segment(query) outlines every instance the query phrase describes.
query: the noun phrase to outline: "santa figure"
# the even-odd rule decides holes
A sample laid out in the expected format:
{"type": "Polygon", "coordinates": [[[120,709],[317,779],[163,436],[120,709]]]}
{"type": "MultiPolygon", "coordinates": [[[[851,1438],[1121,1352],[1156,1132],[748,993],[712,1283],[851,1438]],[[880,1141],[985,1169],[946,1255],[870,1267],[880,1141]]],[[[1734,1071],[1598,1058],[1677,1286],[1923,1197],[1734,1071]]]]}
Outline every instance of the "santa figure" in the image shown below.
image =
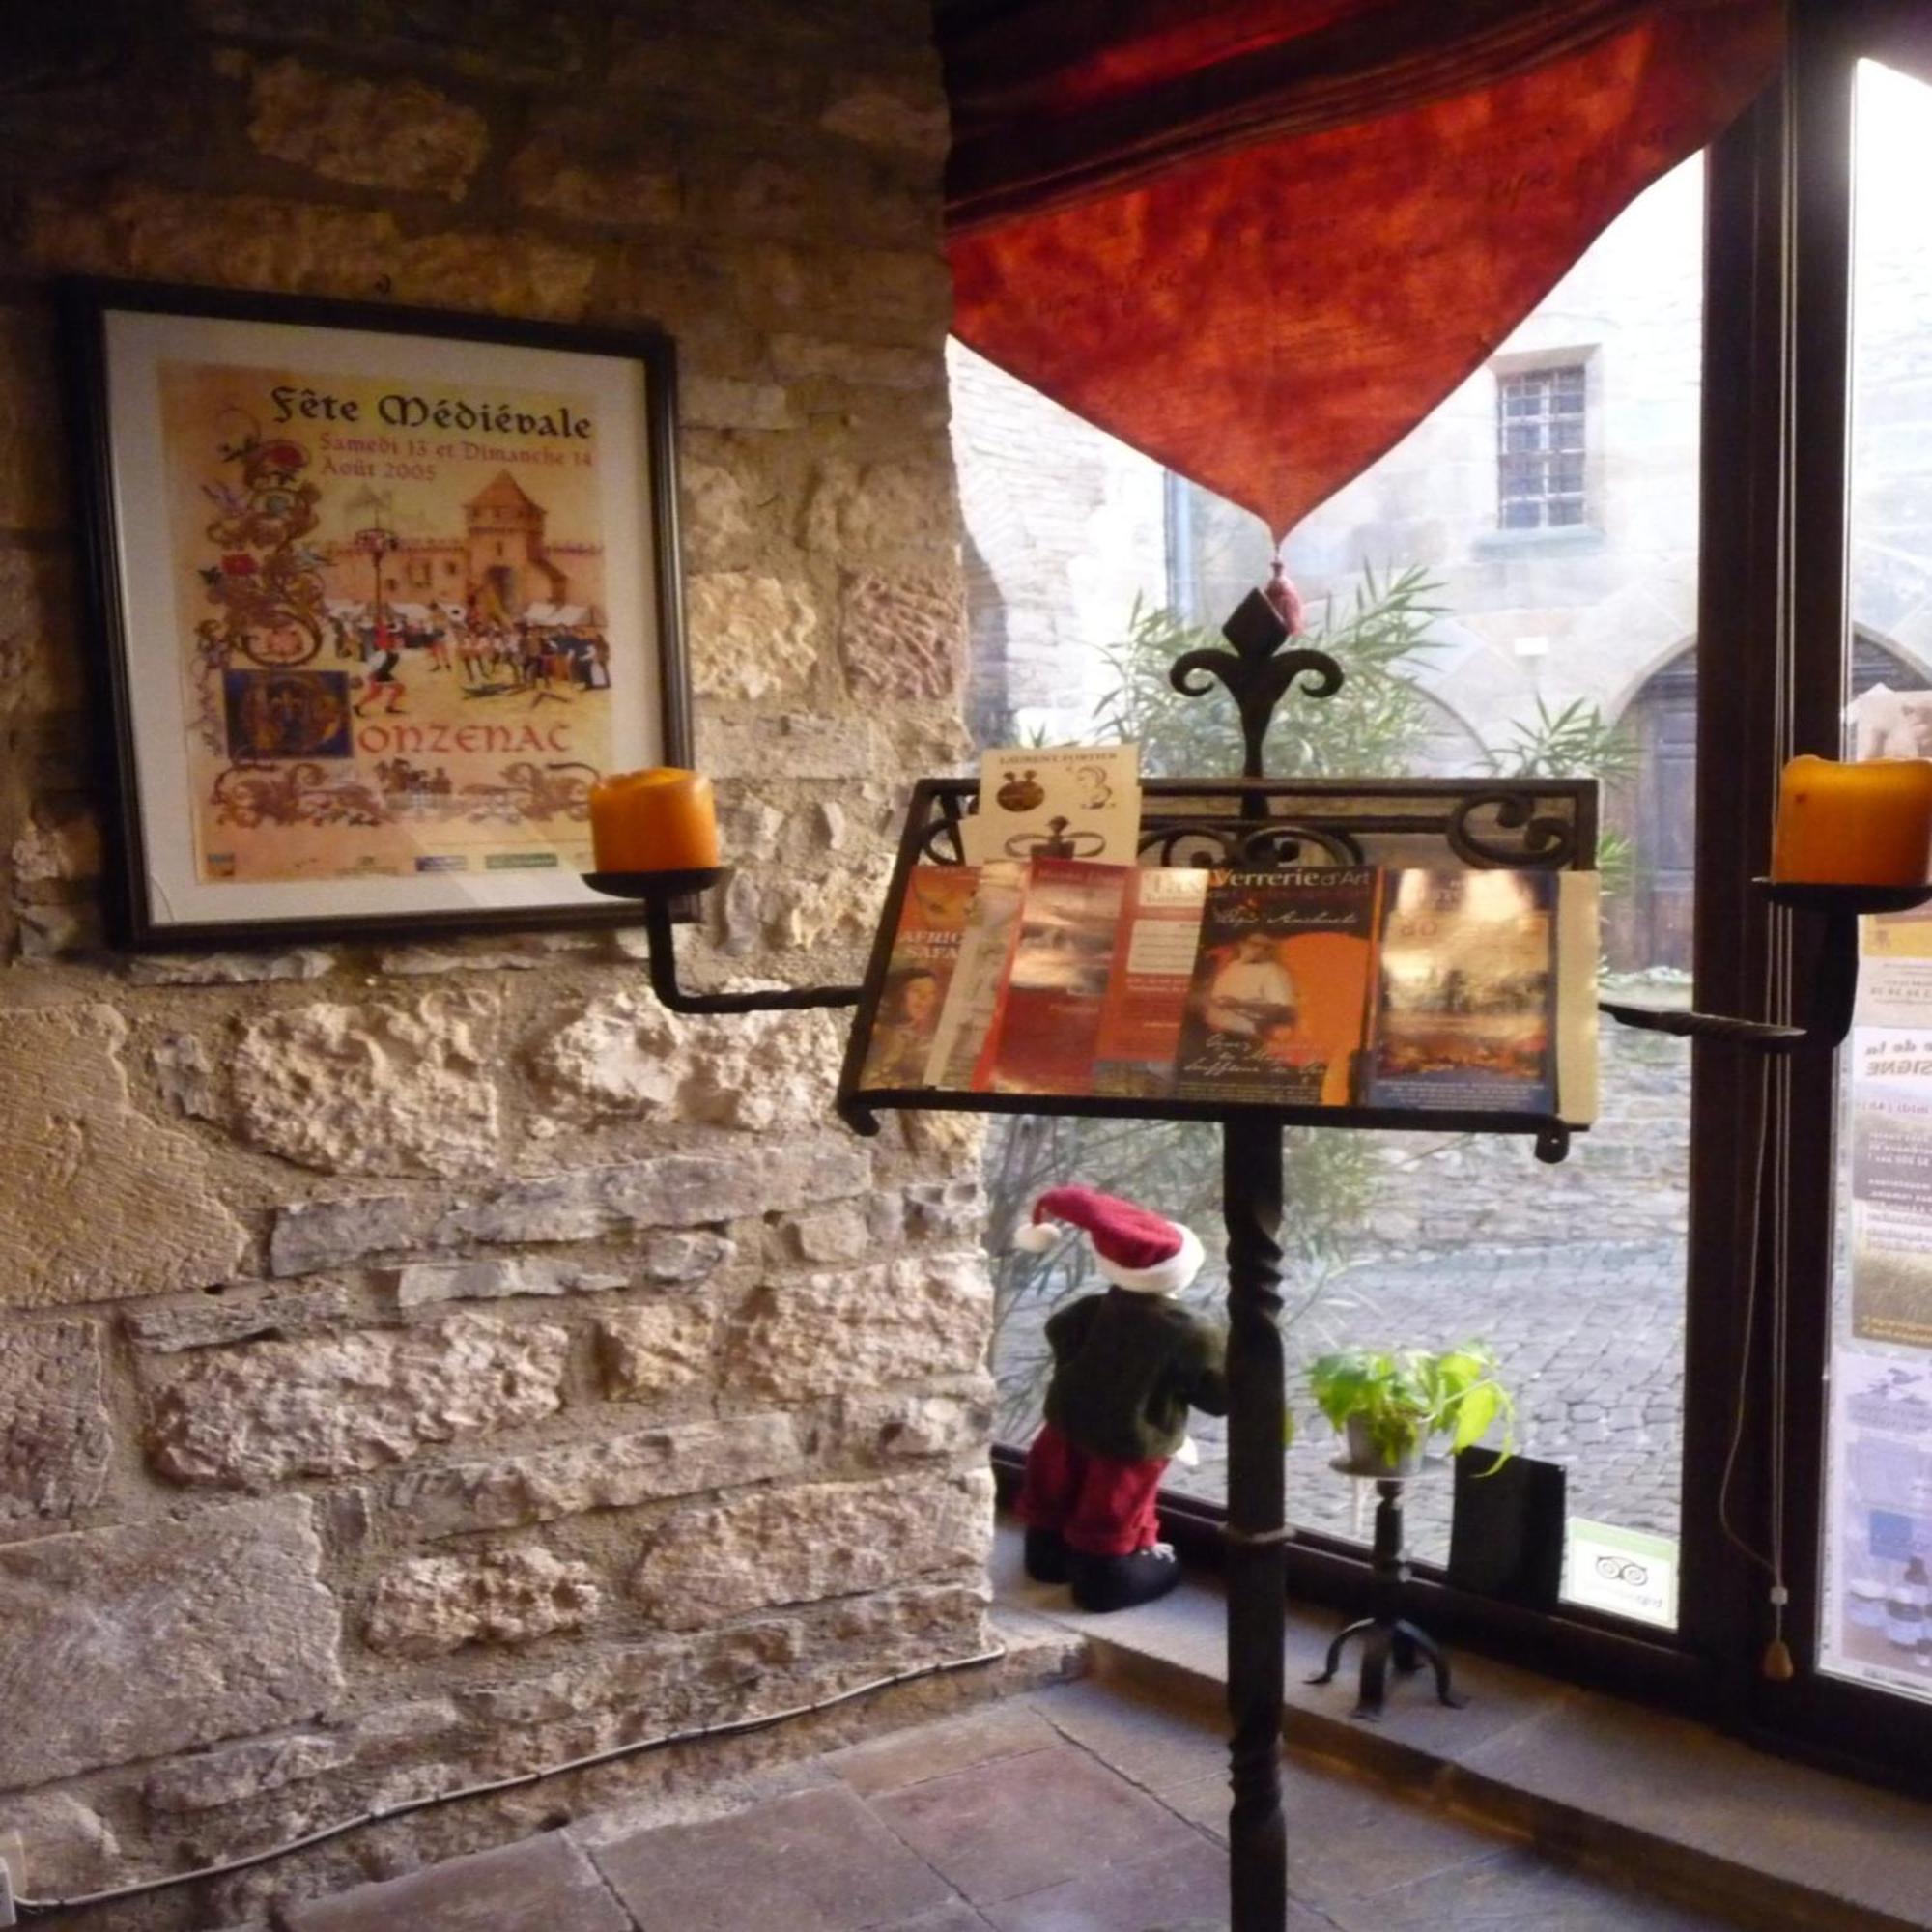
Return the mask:
{"type": "Polygon", "coordinates": [[[1089,1612],[1107,1612],[1152,1601],[1176,1586],[1179,1574],[1171,1549],[1157,1541],[1156,1497],[1163,1471],[1183,1443],[1189,1407],[1218,1416],[1226,1413],[1225,1331],[1174,1299],[1195,1279],[1205,1256],[1193,1232],[1132,1203],[1079,1185],[1043,1193],[1015,1245],[1041,1253],[1065,1236],[1064,1222],[1088,1232],[1108,1291],[1080,1297],[1055,1313],[1044,1326],[1054,1364],[1045,1396],[1043,1426],[1030,1448],[1016,1511],[1024,1525],[1027,1573],[1038,1581],[1070,1583],[1076,1605],[1089,1612]]]}

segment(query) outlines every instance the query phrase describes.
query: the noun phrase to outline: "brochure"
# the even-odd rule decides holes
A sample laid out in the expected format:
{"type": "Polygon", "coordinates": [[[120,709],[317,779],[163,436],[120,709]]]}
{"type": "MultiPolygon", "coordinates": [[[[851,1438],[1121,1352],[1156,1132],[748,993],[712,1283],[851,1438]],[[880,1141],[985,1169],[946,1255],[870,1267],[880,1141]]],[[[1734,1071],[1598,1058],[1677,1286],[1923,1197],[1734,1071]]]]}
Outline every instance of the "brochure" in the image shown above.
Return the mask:
{"type": "Polygon", "coordinates": [[[922,864],[911,868],[862,1077],[863,1086],[883,1089],[927,1086],[928,1065],[978,880],[976,868],[922,864]]]}
{"type": "Polygon", "coordinates": [[[1176,1064],[1197,952],[1209,873],[1196,868],[1146,867],[1133,870],[1128,884],[1124,952],[1116,959],[1095,1046],[1094,1092],[1108,1095],[1159,1097],[1173,1094],[1176,1064]]]}
{"type": "Polygon", "coordinates": [[[1138,745],[1105,747],[1020,748],[989,752],[982,756],[978,810],[960,823],[963,854],[969,866],[1055,855],[1086,862],[1132,866],[1136,863],[1141,810],[1138,745]]]}
{"type": "Polygon", "coordinates": [[[1372,959],[1380,874],[1373,867],[1325,867],[1266,871],[1215,871],[1211,875],[1177,1058],[1175,1094],[1182,1099],[1270,1101],[1301,1105],[1347,1105],[1354,1094],[1358,1056],[1368,1034],[1373,993],[1372,959]]]}
{"type": "Polygon", "coordinates": [[[992,1032],[1009,964],[1029,867],[1019,862],[1001,862],[978,867],[978,886],[968,912],[957,961],[929,1059],[926,1084],[947,1090],[970,1090],[979,1084],[980,1063],[992,1032]]]}
{"type": "Polygon", "coordinates": [[[1094,1092],[1095,1051],[1132,868],[1062,860],[1035,860],[1030,867],[1017,930],[995,1022],[990,1086],[993,1092],[1076,1094],[1094,1092]]]}

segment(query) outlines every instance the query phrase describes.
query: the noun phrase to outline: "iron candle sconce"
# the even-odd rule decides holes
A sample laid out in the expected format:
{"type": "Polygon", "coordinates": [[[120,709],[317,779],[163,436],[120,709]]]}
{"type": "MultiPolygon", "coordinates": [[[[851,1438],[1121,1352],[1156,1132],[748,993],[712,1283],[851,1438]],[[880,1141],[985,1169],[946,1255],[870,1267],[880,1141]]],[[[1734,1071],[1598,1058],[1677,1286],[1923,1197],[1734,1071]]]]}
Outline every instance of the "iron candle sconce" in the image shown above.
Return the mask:
{"type": "Polygon", "coordinates": [[[1859,972],[1859,921],[1862,916],[1910,911],[1932,900],[1932,883],[1917,886],[1880,886],[1793,883],[1761,878],[1752,882],[1771,906],[1816,915],[1820,923],[1804,1023],[1787,1025],[1691,1011],[1675,1011],[1609,1002],[1599,1003],[1601,1011],[1621,1025],[1678,1037],[1737,1044],[1764,1054],[1783,1055],[1810,1047],[1831,1052],[1842,1043],[1852,1024],[1859,972]]]}
{"type": "Polygon", "coordinates": [[[584,875],[586,883],[605,895],[636,901],[642,906],[647,944],[649,980],[654,996],[669,1010],[690,1015],[715,1015],[857,1006],[863,989],[858,986],[830,986],[724,993],[690,993],[679,985],[671,909],[674,901],[721,885],[731,876],[732,867],[719,867],[644,872],[591,872],[584,875]]]}

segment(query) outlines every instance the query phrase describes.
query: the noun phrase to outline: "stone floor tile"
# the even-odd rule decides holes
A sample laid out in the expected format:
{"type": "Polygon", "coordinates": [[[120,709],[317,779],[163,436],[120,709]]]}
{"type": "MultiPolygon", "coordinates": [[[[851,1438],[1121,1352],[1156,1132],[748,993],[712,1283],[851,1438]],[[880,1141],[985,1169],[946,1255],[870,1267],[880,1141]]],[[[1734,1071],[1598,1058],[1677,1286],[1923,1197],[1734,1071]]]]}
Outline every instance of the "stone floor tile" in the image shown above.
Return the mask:
{"type": "MultiPolygon", "coordinates": [[[[890,1926],[877,1928],[877,1932],[992,1932],[989,1921],[962,1900],[890,1926]]],[[[778,1928],[766,1928],[766,1932],[778,1932],[778,1928]]]]}
{"type": "Polygon", "coordinates": [[[1023,1704],[1004,1702],[965,1717],[922,1726],[829,1753],[819,1762],[862,1796],[894,1790],[934,1777],[1055,1746],[1062,1741],[1058,1732],[1041,1717],[1023,1704]]]}
{"type": "Polygon", "coordinates": [[[698,1824],[669,1826],[595,1849],[596,1863],[644,1932],[852,1932],[897,1923],[952,1900],[952,1889],[917,1858],[847,1789],[834,1787],[798,1793],[698,1824]]]}
{"type": "Polygon", "coordinates": [[[1337,1932],[1436,1932],[1448,1925],[1460,1932],[1718,1932],[1736,1923],[1637,1894],[1550,1864],[1526,1850],[1511,1848],[1442,1873],[1358,1898],[1333,1898],[1323,1908],[1337,1932]]]}
{"type": "Polygon", "coordinates": [[[872,1799],[876,1813],[975,1904],[984,1906],[1091,1873],[1099,1865],[1179,1852],[1197,1835],[1190,1826],[1079,1749],[1065,1745],[1002,1762],[988,1770],[963,1771],[872,1799]]]}
{"type": "MultiPolygon", "coordinates": [[[[1284,1795],[1292,1889],[1298,1897],[1320,1904],[1336,1897],[1378,1892],[1491,1856],[1509,1842],[1477,1827],[1405,1802],[1387,1791],[1336,1773],[1314,1771],[1291,1759],[1284,1766],[1284,1795]]],[[[1230,1795],[1225,1777],[1165,1790],[1160,1801],[1226,1845],[1230,1795]]]]}
{"type": "Polygon", "coordinates": [[[1227,1863],[1224,1852],[1198,1836],[1192,1844],[1155,1859],[1111,1865],[1043,1889],[985,1908],[985,1916],[997,1932],[1149,1932],[1149,1928],[1227,1916],[1227,1863]]]}
{"type": "Polygon", "coordinates": [[[433,1865],[398,1879],[360,1887],[328,1898],[295,1905],[285,1909],[289,1932],[503,1932],[512,1927],[541,1928],[541,1932],[634,1932],[631,1918],[619,1907],[585,1855],[561,1833],[550,1833],[492,1851],[433,1865]]]}
{"type": "Polygon", "coordinates": [[[1201,1719],[1136,1695],[1126,1695],[1105,1681],[1090,1679],[1037,1694],[1034,1706],[1048,1723],[1134,1782],[1155,1792],[1217,1776],[1225,1778],[1228,1763],[1226,1737],[1201,1719]]]}

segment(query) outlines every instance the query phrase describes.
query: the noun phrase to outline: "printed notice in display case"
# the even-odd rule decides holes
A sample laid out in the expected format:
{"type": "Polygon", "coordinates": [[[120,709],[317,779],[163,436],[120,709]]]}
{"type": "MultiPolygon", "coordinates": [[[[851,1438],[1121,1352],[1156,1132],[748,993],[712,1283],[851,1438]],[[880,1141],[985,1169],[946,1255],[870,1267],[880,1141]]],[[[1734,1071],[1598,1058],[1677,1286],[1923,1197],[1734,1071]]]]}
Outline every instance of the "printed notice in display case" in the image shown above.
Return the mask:
{"type": "Polygon", "coordinates": [[[1826,1548],[1820,1657],[1827,1669],[1922,1696],[1932,1696],[1932,1360],[1918,1351],[1868,1353],[1839,1349],[1833,1360],[1833,1395],[1828,1479],[1832,1503],[1826,1548]]]}
{"type": "Polygon", "coordinates": [[[1819,1644],[1821,1668],[1899,1693],[1932,1698],[1932,919],[1916,912],[1863,921],[1856,1024],[1840,1061],[1843,1123],[1840,1156],[1841,1209],[1850,1220],[1834,1298],[1819,1644]]]}

